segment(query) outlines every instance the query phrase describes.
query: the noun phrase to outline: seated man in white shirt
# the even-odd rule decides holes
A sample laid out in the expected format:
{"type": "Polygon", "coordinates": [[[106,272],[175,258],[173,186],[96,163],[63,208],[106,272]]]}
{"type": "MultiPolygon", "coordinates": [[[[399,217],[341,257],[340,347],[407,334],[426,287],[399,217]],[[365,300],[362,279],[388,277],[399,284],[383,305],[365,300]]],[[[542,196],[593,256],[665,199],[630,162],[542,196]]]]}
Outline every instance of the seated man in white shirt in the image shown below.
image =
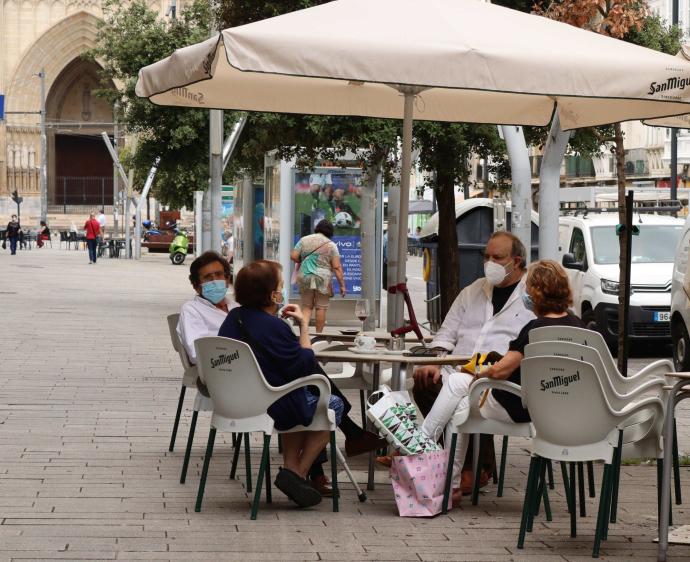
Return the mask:
{"type": "Polygon", "coordinates": [[[230,264],[217,252],[209,251],[196,258],[191,264],[189,279],[197,295],[182,306],[177,327],[177,332],[191,362],[196,364],[196,356],[194,341],[199,338],[209,336],[216,336],[230,309],[238,305],[226,297],[227,290],[230,284],[230,264]]]}
{"type": "MultiPolygon", "coordinates": [[[[516,338],[522,327],[535,318],[534,314],[524,306],[526,251],[521,241],[511,233],[501,231],[493,234],[486,247],[484,259],[485,276],[477,280],[462,290],[452,305],[431,345],[456,355],[470,357],[476,353],[497,352],[502,355],[506,354],[510,341],[516,338]]],[[[448,375],[454,371],[452,367],[425,366],[415,370],[413,394],[421,413],[428,417],[448,375]]],[[[472,481],[471,469],[463,472],[462,486],[454,479],[454,489],[462,488],[467,493],[472,481]]],[[[464,459],[455,458],[454,475],[459,475],[464,459]]],[[[493,437],[490,441],[491,447],[483,446],[493,460],[493,437]]],[[[482,459],[482,465],[486,468],[491,464],[482,459]]],[[[454,494],[454,503],[459,499],[459,491],[454,494]]],[[[488,475],[483,475],[483,480],[488,480],[488,475]]]]}

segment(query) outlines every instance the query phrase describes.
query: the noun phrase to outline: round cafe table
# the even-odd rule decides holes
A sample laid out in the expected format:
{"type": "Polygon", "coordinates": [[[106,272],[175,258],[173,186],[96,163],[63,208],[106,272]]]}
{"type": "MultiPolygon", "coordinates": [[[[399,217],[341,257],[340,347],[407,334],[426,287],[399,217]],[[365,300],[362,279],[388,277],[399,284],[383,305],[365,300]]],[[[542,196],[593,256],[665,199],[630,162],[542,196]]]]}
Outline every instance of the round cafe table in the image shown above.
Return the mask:
{"type": "MultiPolygon", "coordinates": [[[[309,335],[313,342],[320,341],[352,343],[360,332],[357,328],[350,329],[344,328],[325,328],[322,332],[318,332],[312,327],[309,331],[309,335]]],[[[373,337],[380,343],[388,343],[392,338],[390,332],[383,330],[375,330],[373,331],[365,331],[362,335],[373,337]]],[[[408,333],[405,337],[406,344],[412,344],[419,341],[414,334],[408,333]]],[[[431,342],[434,336],[428,335],[423,338],[425,343],[431,342]]]]}

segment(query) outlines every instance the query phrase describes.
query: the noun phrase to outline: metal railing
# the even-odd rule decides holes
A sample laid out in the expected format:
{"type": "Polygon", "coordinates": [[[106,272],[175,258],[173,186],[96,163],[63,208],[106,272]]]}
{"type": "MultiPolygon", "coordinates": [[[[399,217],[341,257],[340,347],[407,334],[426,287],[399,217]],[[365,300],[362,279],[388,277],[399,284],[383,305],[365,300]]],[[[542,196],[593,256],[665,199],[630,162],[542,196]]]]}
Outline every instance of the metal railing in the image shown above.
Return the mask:
{"type": "Polygon", "coordinates": [[[113,176],[93,177],[82,177],[58,176],[56,180],[53,209],[54,208],[62,205],[64,214],[68,212],[67,206],[88,206],[97,207],[112,206],[113,202],[113,176]]]}

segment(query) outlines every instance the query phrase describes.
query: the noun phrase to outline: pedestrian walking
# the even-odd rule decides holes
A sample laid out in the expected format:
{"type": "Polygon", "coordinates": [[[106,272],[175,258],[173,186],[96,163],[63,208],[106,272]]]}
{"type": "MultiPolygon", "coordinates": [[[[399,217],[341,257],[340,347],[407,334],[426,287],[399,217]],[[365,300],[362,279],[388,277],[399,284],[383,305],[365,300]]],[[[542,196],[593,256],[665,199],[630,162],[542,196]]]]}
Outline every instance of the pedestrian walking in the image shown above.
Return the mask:
{"type": "Polygon", "coordinates": [[[97,257],[97,244],[98,238],[101,234],[100,225],[92,212],[84,226],[85,233],[89,256],[89,264],[95,264],[97,257]]]}
{"type": "Polygon", "coordinates": [[[346,289],[342,266],[337,246],[331,239],[334,233],[334,226],[327,220],[323,218],[315,227],[314,234],[308,235],[300,239],[291,253],[291,258],[298,268],[296,278],[301,298],[301,308],[305,318],[310,321],[312,310],[316,308],[316,332],[322,332],[326,322],[326,315],[330,299],[333,294],[332,279],[334,274],[340,287],[340,294],[344,297],[346,293],[346,289]]]}
{"type": "Polygon", "coordinates": [[[12,214],[11,221],[7,224],[6,237],[9,240],[10,244],[11,255],[16,255],[17,245],[20,237],[21,227],[17,215],[12,214]]]}
{"type": "Polygon", "coordinates": [[[98,214],[95,219],[98,221],[100,228],[100,234],[98,238],[99,245],[105,235],[106,223],[106,216],[104,212],[104,209],[100,209],[98,214]]]}

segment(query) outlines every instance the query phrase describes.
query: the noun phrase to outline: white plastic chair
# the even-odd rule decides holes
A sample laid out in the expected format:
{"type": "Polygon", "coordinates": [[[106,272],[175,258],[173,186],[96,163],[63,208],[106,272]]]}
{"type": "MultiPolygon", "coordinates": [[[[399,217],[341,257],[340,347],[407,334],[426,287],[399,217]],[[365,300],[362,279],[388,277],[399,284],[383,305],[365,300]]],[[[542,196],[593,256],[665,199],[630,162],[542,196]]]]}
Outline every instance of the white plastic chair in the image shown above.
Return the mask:
{"type": "MultiPolygon", "coordinates": [[[[451,419],[452,433],[447,471],[444,490],[443,513],[446,513],[451,488],[453,465],[459,433],[474,434],[476,438],[473,445],[475,454],[473,459],[474,481],[472,496],[472,504],[477,505],[478,497],[480,470],[481,448],[479,444],[479,434],[486,434],[530,438],[534,436],[534,429],[531,423],[517,423],[501,421],[482,417],[480,404],[485,391],[489,392],[493,389],[503,390],[521,397],[520,385],[508,381],[484,378],[472,383],[468,396],[469,408],[462,412],[457,414],[451,419]]],[[[505,471],[506,448],[504,446],[499,474],[499,497],[501,497],[505,471]]]]}
{"type": "MultiPolygon", "coordinates": [[[[360,397],[360,407],[363,427],[366,427],[366,393],[377,390],[373,386],[373,376],[369,371],[364,369],[364,365],[360,363],[354,365],[347,362],[341,363],[329,362],[324,367],[330,379],[335,382],[340,390],[358,390],[360,397]],[[325,368],[333,365],[341,368],[333,373],[333,369],[325,368]]],[[[392,378],[392,368],[380,370],[379,384],[384,384],[390,386],[392,378]]],[[[316,352],[321,349],[328,347],[331,343],[317,336],[312,339],[312,349],[316,352]]]]}
{"type": "MultiPolygon", "coordinates": [[[[525,532],[531,531],[538,500],[537,488],[544,471],[544,458],[571,463],[570,505],[574,505],[574,463],[600,460],[605,462],[592,557],[599,557],[600,542],[607,538],[609,513],[612,495],[611,465],[619,431],[624,428],[629,419],[641,412],[653,412],[655,421],[649,427],[650,432],[658,432],[663,420],[663,402],[657,397],[649,397],[629,403],[619,411],[612,407],[593,365],[579,360],[551,355],[526,358],[521,364],[523,405],[529,410],[536,434],[532,441],[532,453],[518,542],[518,549],[524,548],[525,532]]],[[[576,509],[571,509],[571,536],[576,536],[576,509]]]]}
{"type": "Polygon", "coordinates": [[[335,435],[336,424],[334,411],[329,409],[330,385],[327,378],[320,374],[310,375],[278,387],[271,387],[265,379],[250,347],[241,341],[216,336],[197,339],[195,343],[199,373],[207,386],[213,402],[213,413],[195,509],[200,512],[210,462],[217,430],[244,433],[260,432],[264,434],[262,456],[252,504],[251,519],[256,519],[263,480],[267,476],[266,501],[271,503],[269,456],[270,439],[274,429],[274,422],[267,412],[268,407],[276,401],[294,390],[309,386],[318,387],[319,398],[313,419],[309,426],[297,426],[281,433],[304,431],[330,431],[333,499],[333,511],[338,512],[338,496],[335,435]]]}
{"type": "MultiPolygon", "coordinates": [[[[172,345],[174,349],[178,354],[183,367],[181,386],[176,415],[174,423],[169,448],[169,452],[173,451],[186,392],[186,388],[196,388],[196,383],[198,376],[198,371],[195,365],[191,363],[185,349],[180,340],[176,330],[179,320],[180,314],[172,314],[167,316],[167,319],[172,345]]],[[[196,419],[194,416],[192,423],[196,424],[196,419]]]]}
{"type": "Polygon", "coordinates": [[[588,346],[596,349],[601,357],[604,367],[609,375],[612,384],[618,393],[625,394],[629,392],[651,377],[663,377],[667,373],[676,371],[672,361],[665,359],[655,361],[642,369],[634,375],[624,377],[619,371],[616,363],[603,337],[599,332],[571,326],[548,326],[531,330],[529,336],[530,344],[545,341],[563,341],[588,346]]]}
{"type": "MultiPolygon", "coordinates": [[[[593,347],[562,341],[542,341],[525,346],[525,357],[546,356],[556,356],[572,358],[592,364],[602,384],[603,389],[611,406],[615,409],[622,409],[630,402],[648,396],[654,396],[664,400],[664,393],[663,388],[666,383],[664,378],[654,375],[643,377],[637,377],[634,384],[616,384],[615,379],[607,369],[600,353],[593,347]],[[626,390],[625,394],[619,391],[626,390]]],[[[623,445],[622,458],[626,459],[630,458],[661,457],[661,434],[649,434],[647,427],[651,417],[649,412],[641,412],[638,416],[631,418],[627,421],[623,431],[623,445]],[[643,434],[645,439],[639,440],[643,434]]]]}

